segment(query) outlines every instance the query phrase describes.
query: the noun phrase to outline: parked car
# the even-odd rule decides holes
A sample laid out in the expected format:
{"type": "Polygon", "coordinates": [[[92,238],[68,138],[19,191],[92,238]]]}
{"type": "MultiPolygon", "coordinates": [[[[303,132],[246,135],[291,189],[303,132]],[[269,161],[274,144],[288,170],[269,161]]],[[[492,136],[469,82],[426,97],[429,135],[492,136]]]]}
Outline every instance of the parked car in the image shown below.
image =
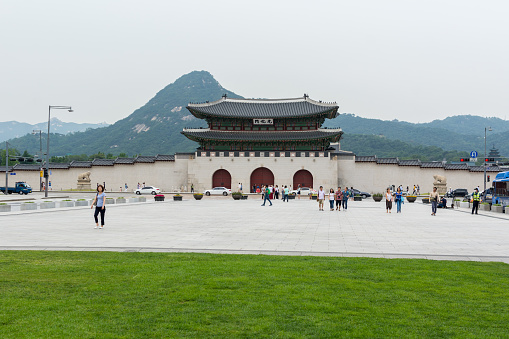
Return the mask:
{"type": "Polygon", "coordinates": [[[458,189],[453,190],[452,193],[448,192],[447,191],[446,196],[450,198],[455,197],[467,197],[469,196],[468,191],[467,189],[458,188],[458,189]]]}
{"type": "Polygon", "coordinates": [[[213,195],[222,195],[226,196],[230,194],[231,194],[231,189],[230,189],[223,187],[215,187],[211,189],[205,191],[204,194],[208,196],[213,195]]]}
{"type": "MultiPolygon", "coordinates": [[[[16,182],[14,187],[8,187],[7,190],[8,194],[17,193],[21,195],[21,194],[25,194],[26,195],[30,193],[32,193],[32,189],[30,185],[24,182],[16,182]]],[[[0,193],[5,192],[5,187],[0,187],[0,193]]]]}
{"type": "Polygon", "coordinates": [[[364,199],[369,198],[367,197],[371,197],[371,194],[369,193],[360,191],[356,189],[353,189],[353,192],[354,196],[358,195],[362,197],[364,199]]]}
{"type": "Polygon", "coordinates": [[[311,188],[307,187],[301,187],[296,190],[293,190],[288,193],[291,195],[298,195],[300,191],[300,195],[302,196],[307,196],[311,194],[317,194],[317,191],[311,188]]]}
{"type": "Polygon", "coordinates": [[[155,195],[160,193],[160,189],[152,186],[146,186],[136,190],[135,192],[137,195],[146,194],[150,194],[155,195]]]}

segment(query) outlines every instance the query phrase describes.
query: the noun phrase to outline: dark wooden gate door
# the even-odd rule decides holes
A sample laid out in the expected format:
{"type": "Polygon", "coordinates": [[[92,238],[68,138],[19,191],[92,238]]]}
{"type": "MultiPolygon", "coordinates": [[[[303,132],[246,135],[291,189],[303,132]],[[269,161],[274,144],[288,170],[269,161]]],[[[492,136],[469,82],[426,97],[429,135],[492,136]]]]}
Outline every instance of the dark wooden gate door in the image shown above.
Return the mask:
{"type": "Polygon", "coordinates": [[[218,169],[213,175],[212,182],[212,187],[225,187],[229,189],[231,189],[231,177],[230,173],[226,170],[222,169],[218,169]]]}
{"type": "Polygon", "coordinates": [[[253,185],[257,187],[259,186],[261,189],[262,185],[274,185],[274,176],[272,172],[268,168],[260,167],[253,171],[251,175],[250,182],[250,186],[252,190],[253,185]]]}
{"type": "Polygon", "coordinates": [[[299,186],[304,187],[313,187],[313,178],[312,174],[308,171],[303,169],[298,171],[294,174],[293,181],[293,189],[297,189],[299,186]]]}

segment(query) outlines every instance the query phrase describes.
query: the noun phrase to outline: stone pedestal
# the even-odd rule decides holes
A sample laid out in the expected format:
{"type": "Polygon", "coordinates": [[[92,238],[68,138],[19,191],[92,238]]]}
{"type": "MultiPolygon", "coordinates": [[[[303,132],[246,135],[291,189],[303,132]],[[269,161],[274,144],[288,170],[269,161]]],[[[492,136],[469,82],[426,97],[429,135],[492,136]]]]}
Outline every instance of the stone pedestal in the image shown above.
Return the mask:
{"type": "Polygon", "coordinates": [[[91,183],[90,179],[78,179],[77,189],[80,190],[91,190],[91,183]]]}

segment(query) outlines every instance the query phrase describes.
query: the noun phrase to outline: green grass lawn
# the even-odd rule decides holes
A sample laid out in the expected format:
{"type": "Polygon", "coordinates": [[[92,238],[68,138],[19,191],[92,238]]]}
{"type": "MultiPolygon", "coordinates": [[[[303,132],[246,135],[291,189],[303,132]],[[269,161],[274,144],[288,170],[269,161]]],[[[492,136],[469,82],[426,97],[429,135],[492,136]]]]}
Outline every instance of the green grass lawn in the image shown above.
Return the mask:
{"type": "Polygon", "coordinates": [[[501,263],[488,263],[391,259],[266,256],[193,254],[90,252],[0,251],[0,338],[129,338],[156,337],[279,337],[284,338],[319,337],[509,337],[509,265],[501,263]]]}

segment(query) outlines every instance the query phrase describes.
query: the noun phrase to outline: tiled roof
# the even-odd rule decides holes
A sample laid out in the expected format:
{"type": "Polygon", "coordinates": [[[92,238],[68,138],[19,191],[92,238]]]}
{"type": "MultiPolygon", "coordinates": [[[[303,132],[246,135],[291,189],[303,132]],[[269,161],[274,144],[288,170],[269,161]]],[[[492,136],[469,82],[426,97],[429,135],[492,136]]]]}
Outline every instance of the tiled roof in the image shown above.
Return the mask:
{"type": "Polygon", "coordinates": [[[421,164],[421,168],[442,168],[444,167],[442,162],[422,162],[421,164]]]}
{"type": "Polygon", "coordinates": [[[377,158],[376,160],[377,164],[397,164],[399,163],[398,158],[377,158]]]}
{"type": "MultiPolygon", "coordinates": [[[[5,166],[0,166],[0,172],[1,172],[5,173],[5,166]]],[[[8,166],[8,171],[11,171],[13,168],[13,166],[8,166]]]]}
{"type": "Polygon", "coordinates": [[[114,163],[117,164],[134,164],[135,160],[135,158],[117,158],[114,163]]]}
{"type": "Polygon", "coordinates": [[[13,167],[14,171],[39,171],[40,169],[40,165],[38,164],[17,164],[13,167]]]}
{"type": "Polygon", "coordinates": [[[155,161],[173,161],[175,160],[175,156],[173,155],[163,155],[157,154],[159,155],[156,155],[155,161]]]}
{"type": "Polygon", "coordinates": [[[136,163],[153,163],[155,161],[156,157],[154,156],[137,156],[137,158],[135,160],[136,163]]]}
{"type": "Polygon", "coordinates": [[[72,161],[69,166],[69,167],[74,168],[90,168],[92,165],[92,161],[72,161]]]}
{"type": "Polygon", "coordinates": [[[220,100],[209,103],[199,104],[189,104],[187,108],[192,114],[198,118],[202,119],[208,116],[244,118],[283,118],[318,115],[326,114],[329,119],[336,118],[338,107],[335,103],[324,103],[312,100],[306,97],[291,99],[233,99],[224,97],[220,100]]]}
{"type": "Polygon", "coordinates": [[[399,165],[402,166],[421,166],[421,164],[420,160],[416,159],[417,160],[399,160],[399,165]]]}
{"type": "Polygon", "coordinates": [[[338,140],[343,133],[340,129],[332,130],[334,129],[324,129],[305,131],[270,131],[266,132],[250,131],[220,131],[204,129],[187,129],[181,132],[183,134],[192,140],[196,141],[205,140],[226,140],[265,141],[276,141],[299,140],[304,140],[330,138],[331,137],[338,140]]]}
{"type": "Polygon", "coordinates": [[[69,163],[50,163],[49,165],[49,169],[68,169],[69,167],[69,163]]]}
{"type": "Polygon", "coordinates": [[[356,162],[376,162],[376,156],[356,156],[355,159],[356,162]]]}
{"type": "Polygon", "coordinates": [[[444,167],[445,170],[468,170],[469,168],[470,167],[466,164],[445,164],[444,167]]]}
{"type": "Polygon", "coordinates": [[[92,162],[92,166],[113,166],[115,161],[114,159],[94,159],[92,162]]]}

